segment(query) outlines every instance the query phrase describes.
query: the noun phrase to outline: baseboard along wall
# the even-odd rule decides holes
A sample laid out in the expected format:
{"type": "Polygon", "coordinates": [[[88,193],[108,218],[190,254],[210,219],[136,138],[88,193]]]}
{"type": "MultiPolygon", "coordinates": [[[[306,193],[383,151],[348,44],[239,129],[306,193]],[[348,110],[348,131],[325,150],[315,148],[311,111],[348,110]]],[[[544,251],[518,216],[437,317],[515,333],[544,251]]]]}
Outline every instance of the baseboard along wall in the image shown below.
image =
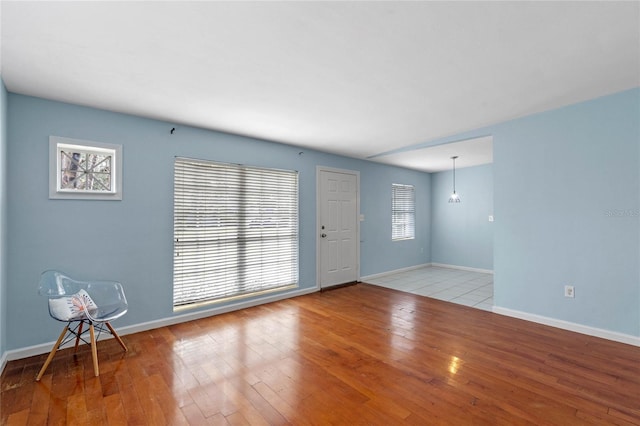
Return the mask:
{"type": "Polygon", "coordinates": [[[549,326],[609,340],[640,347],[640,337],[616,332],[571,322],[524,312],[497,306],[493,306],[494,313],[524,320],[549,326]]]}

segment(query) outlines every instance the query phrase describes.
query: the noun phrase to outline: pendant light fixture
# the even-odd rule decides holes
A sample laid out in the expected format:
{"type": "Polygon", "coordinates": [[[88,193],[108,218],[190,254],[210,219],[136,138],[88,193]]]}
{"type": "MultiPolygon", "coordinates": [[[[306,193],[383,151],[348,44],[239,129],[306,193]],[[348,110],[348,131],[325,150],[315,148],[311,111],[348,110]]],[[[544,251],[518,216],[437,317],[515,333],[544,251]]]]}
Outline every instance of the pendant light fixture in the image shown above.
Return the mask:
{"type": "Polygon", "coordinates": [[[459,203],[462,201],[461,200],[455,189],[455,161],[458,157],[459,156],[454,156],[450,158],[453,160],[453,191],[448,201],[450,203],[459,203]]]}

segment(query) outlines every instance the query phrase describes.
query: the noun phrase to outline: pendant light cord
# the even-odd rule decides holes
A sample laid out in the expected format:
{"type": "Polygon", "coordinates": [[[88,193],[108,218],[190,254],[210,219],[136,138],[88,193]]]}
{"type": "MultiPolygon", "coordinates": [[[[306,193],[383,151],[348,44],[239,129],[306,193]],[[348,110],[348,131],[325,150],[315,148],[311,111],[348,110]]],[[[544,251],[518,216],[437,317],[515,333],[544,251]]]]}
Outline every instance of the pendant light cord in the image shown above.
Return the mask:
{"type": "Polygon", "coordinates": [[[453,157],[453,191],[454,195],[456,193],[455,186],[455,157],[453,157]]]}
{"type": "Polygon", "coordinates": [[[451,158],[453,161],[453,193],[452,193],[450,198],[449,199],[449,203],[458,203],[460,202],[460,198],[456,192],[455,181],[455,160],[459,157],[457,156],[452,156],[451,158]]]}

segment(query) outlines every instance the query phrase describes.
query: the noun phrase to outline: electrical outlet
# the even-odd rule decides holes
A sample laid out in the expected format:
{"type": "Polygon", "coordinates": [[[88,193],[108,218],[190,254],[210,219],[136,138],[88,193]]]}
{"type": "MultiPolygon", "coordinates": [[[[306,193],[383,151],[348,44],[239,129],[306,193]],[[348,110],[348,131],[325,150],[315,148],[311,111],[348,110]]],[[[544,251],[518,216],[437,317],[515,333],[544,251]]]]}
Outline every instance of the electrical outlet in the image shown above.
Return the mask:
{"type": "Polygon", "coordinates": [[[565,285],[564,289],[564,293],[565,297],[572,298],[576,297],[575,296],[575,293],[574,286],[569,285],[565,285]]]}

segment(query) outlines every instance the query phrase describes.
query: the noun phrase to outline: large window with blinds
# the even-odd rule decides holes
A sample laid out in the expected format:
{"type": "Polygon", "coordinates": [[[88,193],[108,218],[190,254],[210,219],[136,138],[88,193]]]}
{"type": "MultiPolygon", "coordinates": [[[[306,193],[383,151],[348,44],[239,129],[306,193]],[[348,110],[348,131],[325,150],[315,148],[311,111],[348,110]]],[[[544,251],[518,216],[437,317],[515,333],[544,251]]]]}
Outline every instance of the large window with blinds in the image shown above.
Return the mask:
{"type": "Polygon", "coordinates": [[[392,240],[403,240],[415,238],[415,189],[413,185],[397,184],[392,184],[392,240]]]}
{"type": "Polygon", "coordinates": [[[270,169],[177,157],[175,161],[174,178],[174,309],[200,303],[220,301],[297,287],[298,283],[298,173],[293,171],[270,169]]]}

